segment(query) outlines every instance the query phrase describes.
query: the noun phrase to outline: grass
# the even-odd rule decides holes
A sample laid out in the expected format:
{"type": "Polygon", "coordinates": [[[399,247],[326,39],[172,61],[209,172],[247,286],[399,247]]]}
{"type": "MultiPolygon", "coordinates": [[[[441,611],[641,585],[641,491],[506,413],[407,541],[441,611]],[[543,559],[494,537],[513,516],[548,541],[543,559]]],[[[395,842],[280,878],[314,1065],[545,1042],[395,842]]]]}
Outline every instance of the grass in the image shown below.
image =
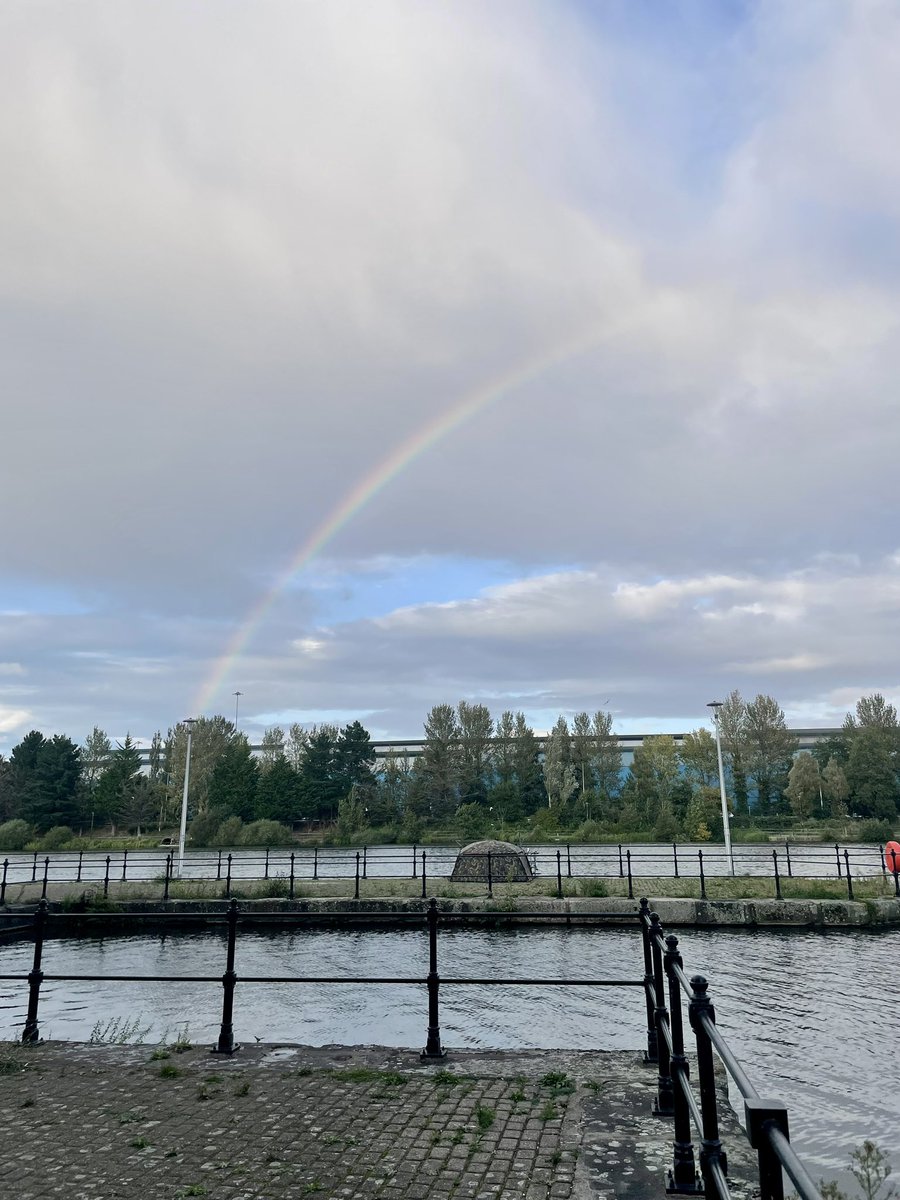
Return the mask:
{"type": "Polygon", "coordinates": [[[545,1122],[556,1119],[559,1115],[558,1109],[553,1103],[548,1101],[543,1107],[539,1115],[540,1120],[545,1122]]]}
{"type": "Polygon", "coordinates": [[[0,1046],[0,1076],[15,1074],[27,1070],[30,1065],[22,1056],[21,1048],[17,1044],[9,1043],[0,1046]]]}
{"type": "Polygon", "coordinates": [[[150,1142],[146,1137],[140,1136],[130,1141],[130,1146],[135,1149],[142,1150],[151,1146],[150,1142]]]}
{"type": "Polygon", "coordinates": [[[93,1027],[89,1039],[89,1044],[100,1045],[110,1045],[141,1044],[150,1030],[150,1026],[142,1027],[140,1016],[133,1018],[114,1017],[106,1021],[98,1020],[93,1027]]]}
{"type": "Polygon", "coordinates": [[[170,1063],[164,1063],[159,1069],[158,1074],[160,1078],[167,1079],[172,1079],[180,1077],[183,1072],[177,1067],[170,1063]]]}
{"type": "Polygon", "coordinates": [[[547,1072],[539,1081],[541,1087],[553,1089],[556,1093],[570,1093],[574,1091],[574,1083],[566,1073],[558,1072],[547,1072]]]}
{"type": "Polygon", "coordinates": [[[440,1069],[433,1077],[434,1084],[441,1086],[455,1086],[464,1083],[471,1077],[458,1075],[446,1069],[440,1069]]]}
{"type": "Polygon", "coordinates": [[[478,1126],[480,1132],[486,1132],[494,1124],[495,1118],[495,1111],[489,1107],[479,1105],[476,1109],[475,1115],[478,1126]]]}
{"type": "Polygon", "coordinates": [[[249,1094],[251,1085],[247,1080],[234,1087],[232,1094],[236,1097],[241,1097],[249,1094]]]}
{"type": "Polygon", "coordinates": [[[406,1077],[396,1072],[378,1070],[370,1068],[350,1068],[341,1070],[334,1070],[329,1073],[335,1078],[354,1083],[379,1083],[391,1086],[404,1086],[407,1081],[406,1077]]]}

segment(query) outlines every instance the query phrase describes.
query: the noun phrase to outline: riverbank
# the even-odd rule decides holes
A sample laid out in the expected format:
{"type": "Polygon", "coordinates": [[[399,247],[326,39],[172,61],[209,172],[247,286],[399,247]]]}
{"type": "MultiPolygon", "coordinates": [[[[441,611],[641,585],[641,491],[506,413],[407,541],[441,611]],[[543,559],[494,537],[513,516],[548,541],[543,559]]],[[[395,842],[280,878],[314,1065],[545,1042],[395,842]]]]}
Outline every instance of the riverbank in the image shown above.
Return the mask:
{"type": "MultiPolygon", "coordinates": [[[[835,900],[750,899],[717,901],[654,895],[652,887],[645,894],[666,927],[801,928],[884,928],[900,925],[900,899],[878,898],[861,901],[835,900]]],[[[533,895],[490,898],[482,895],[462,898],[436,897],[439,913],[457,922],[560,923],[599,924],[637,920],[638,901],[622,897],[553,897],[533,895]]],[[[188,900],[148,900],[126,893],[139,884],[111,886],[109,899],[88,891],[73,902],[70,897],[59,899],[48,889],[51,925],[55,931],[86,924],[75,920],[80,913],[89,916],[91,929],[113,929],[128,925],[152,926],[157,918],[194,920],[198,917],[222,918],[229,904],[222,896],[188,900]]],[[[345,923],[406,923],[411,919],[424,919],[428,902],[420,897],[326,897],[287,899],[273,897],[239,901],[239,911],[256,922],[278,924],[296,913],[328,923],[341,916],[345,923]]],[[[18,914],[31,913],[40,893],[0,911],[13,924],[18,914]]]]}
{"type": "MultiPolygon", "coordinates": [[[[151,1047],[50,1043],[30,1048],[0,1046],[4,1083],[0,1107],[0,1175],[14,1183],[17,1195],[40,1198],[63,1194],[74,1200],[207,1196],[211,1200],[378,1197],[388,1200],[459,1197],[498,1200],[646,1200],[664,1195],[665,1171],[671,1164],[672,1122],[651,1115],[657,1073],[635,1052],[452,1052],[443,1062],[421,1063],[417,1052],[374,1047],[250,1046],[230,1058],[210,1056],[205,1047],[180,1052],[151,1047]]],[[[746,1200],[757,1193],[755,1158],[726,1100],[723,1078],[719,1080],[719,1114],[733,1197],[746,1200]]]]}

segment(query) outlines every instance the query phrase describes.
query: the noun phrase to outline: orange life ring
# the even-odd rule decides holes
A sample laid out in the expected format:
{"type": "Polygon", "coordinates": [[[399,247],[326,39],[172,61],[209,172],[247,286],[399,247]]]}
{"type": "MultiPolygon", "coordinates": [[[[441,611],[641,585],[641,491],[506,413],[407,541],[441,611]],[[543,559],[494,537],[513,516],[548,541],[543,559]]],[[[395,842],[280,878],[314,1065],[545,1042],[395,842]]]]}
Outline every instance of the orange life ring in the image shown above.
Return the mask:
{"type": "Polygon", "coordinates": [[[884,848],[884,860],[886,869],[894,874],[900,874],[900,844],[896,841],[889,841],[884,848]]]}

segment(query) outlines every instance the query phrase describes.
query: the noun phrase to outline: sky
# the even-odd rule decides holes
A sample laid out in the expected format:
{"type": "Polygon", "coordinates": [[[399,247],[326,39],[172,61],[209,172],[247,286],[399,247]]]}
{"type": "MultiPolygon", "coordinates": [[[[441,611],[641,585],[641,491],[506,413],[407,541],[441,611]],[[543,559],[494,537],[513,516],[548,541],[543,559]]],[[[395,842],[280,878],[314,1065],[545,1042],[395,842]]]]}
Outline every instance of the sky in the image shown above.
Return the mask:
{"type": "Polygon", "coordinates": [[[0,446],[0,754],[34,728],[83,740],[93,726],[145,739],[191,715],[235,712],[252,740],[273,723],[361,720],[376,738],[418,737],[430,706],[461,699],[524,712],[538,730],[580,710],[610,709],[619,732],[689,729],[707,721],[707,702],[731,692],[774,694],[795,726],[838,724],[860,694],[877,690],[900,702],[900,402],[900,149],[900,8],[891,0],[455,0],[58,2],[9,0],[0,7],[0,446]]]}

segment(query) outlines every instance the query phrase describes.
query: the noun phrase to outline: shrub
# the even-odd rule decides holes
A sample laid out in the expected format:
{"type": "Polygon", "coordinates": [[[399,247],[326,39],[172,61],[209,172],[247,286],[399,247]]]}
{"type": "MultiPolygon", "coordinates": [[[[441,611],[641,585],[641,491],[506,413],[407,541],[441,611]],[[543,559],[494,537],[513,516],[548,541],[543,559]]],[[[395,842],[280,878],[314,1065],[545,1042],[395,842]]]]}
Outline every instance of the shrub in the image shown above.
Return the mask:
{"type": "Polygon", "coordinates": [[[74,839],[73,831],[67,826],[54,826],[43,835],[37,845],[38,849],[44,851],[52,851],[64,848],[74,839]]]}
{"type": "Polygon", "coordinates": [[[231,816],[221,823],[212,839],[212,845],[218,847],[234,847],[241,844],[244,827],[242,819],[238,816],[231,816]]]}
{"type": "Polygon", "coordinates": [[[588,897],[605,897],[609,894],[605,882],[601,879],[582,879],[578,881],[578,890],[580,895],[588,897]]]}
{"type": "Polygon", "coordinates": [[[292,833],[287,827],[275,821],[263,819],[251,823],[244,827],[241,836],[241,845],[248,846],[273,846],[290,845],[293,841],[292,833]]]}
{"type": "Polygon", "coordinates": [[[891,822],[886,820],[866,820],[860,824],[858,832],[859,841],[867,843],[883,844],[893,838],[893,831],[891,822]]]}
{"type": "Polygon", "coordinates": [[[0,825],[0,851],[19,851],[23,850],[31,835],[31,828],[24,820],[16,819],[0,825]]]}

